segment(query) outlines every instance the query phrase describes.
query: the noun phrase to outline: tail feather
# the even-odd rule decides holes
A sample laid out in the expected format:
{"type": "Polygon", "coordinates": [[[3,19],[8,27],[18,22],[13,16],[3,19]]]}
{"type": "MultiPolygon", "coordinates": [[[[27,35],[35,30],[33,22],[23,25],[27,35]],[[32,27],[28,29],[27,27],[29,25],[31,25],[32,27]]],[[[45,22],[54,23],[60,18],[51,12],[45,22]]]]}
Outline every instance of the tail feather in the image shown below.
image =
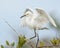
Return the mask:
{"type": "Polygon", "coordinates": [[[55,22],[51,16],[48,16],[49,20],[53,25],[53,26],[57,27],[56,23],[55,22]]]}

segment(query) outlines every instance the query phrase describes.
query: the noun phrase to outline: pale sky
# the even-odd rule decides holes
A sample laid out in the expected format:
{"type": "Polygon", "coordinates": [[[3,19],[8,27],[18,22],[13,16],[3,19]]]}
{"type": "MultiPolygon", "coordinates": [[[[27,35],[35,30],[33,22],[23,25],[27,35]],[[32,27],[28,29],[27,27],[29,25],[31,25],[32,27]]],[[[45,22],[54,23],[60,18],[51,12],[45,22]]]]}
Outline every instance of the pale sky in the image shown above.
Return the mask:
{"type": "MultiPolygon", "coordinates": [[[[31,36],[34,36],[34,32],[28,28],[19,27],[19,24],[20,24],[20,18],[19,18],[23,13],[26,8],[32,8],[32,9],[35,9],[35,8],[42,8],[45,9],[47,12],[51,12],[51,11],[58,11],[56,12],[58,16],[55,16],[59,20],[60,19],[60,16],[59,15],[60,15],[60,0],[0,0],[0,42],[1,44],[4,44],[7,39],[8,41],[16,41],[17,40],[17,37],[13,30],[3,20],[2,18],[3,18],[9,22],[10,25],[12,25],[13,28],[15,28],[15,29],[19,34],[22,34],[25,35],[26,37],[30,38],[31,36]],[[2,18],[1,18],[2,17],[2,18]]],[[[48,38],[55,37],[56,34],[55,34],[56,31],[52,30],[52,28],[50,30],[39,31],[37,32],[39,34],[41,40],[41,38],[45,38],[48,37],[48,38]]]]}

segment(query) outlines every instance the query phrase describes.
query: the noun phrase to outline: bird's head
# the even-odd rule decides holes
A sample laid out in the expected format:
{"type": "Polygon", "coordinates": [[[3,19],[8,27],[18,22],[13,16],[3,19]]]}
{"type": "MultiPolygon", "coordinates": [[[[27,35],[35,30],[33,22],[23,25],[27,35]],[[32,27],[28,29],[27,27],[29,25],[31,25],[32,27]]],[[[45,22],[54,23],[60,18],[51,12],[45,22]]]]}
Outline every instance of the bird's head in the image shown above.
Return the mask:
{"type": "Polygon", "coordinates": [[[20,18],[32,16],[33,13],[31,9],[26,9],[26,10],[23,15],[23,16],[20,17],[20,18]]]}

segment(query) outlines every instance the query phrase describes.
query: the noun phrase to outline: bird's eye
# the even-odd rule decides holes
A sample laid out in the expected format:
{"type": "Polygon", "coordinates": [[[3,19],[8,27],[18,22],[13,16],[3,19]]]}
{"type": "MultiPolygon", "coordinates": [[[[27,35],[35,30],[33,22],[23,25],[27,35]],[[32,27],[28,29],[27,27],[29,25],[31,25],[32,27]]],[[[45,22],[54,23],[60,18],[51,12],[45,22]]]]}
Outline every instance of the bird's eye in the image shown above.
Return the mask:
{"type": "Polygon", "coordinates": [[[25,14],[28,15],[29,15],[29,13],[25,14]]]}

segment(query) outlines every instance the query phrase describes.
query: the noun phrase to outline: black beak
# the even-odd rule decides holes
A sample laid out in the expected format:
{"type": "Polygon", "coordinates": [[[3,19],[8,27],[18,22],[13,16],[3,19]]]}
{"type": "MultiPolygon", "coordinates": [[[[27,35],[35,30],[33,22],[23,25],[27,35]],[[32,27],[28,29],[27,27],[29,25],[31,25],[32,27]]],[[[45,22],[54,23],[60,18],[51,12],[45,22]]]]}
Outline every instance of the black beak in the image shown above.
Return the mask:
{"type": "Polygon", "coordinates": [[[27,15],[24,15],[19,18],[22,18],[26,16],[27,15]]]}

